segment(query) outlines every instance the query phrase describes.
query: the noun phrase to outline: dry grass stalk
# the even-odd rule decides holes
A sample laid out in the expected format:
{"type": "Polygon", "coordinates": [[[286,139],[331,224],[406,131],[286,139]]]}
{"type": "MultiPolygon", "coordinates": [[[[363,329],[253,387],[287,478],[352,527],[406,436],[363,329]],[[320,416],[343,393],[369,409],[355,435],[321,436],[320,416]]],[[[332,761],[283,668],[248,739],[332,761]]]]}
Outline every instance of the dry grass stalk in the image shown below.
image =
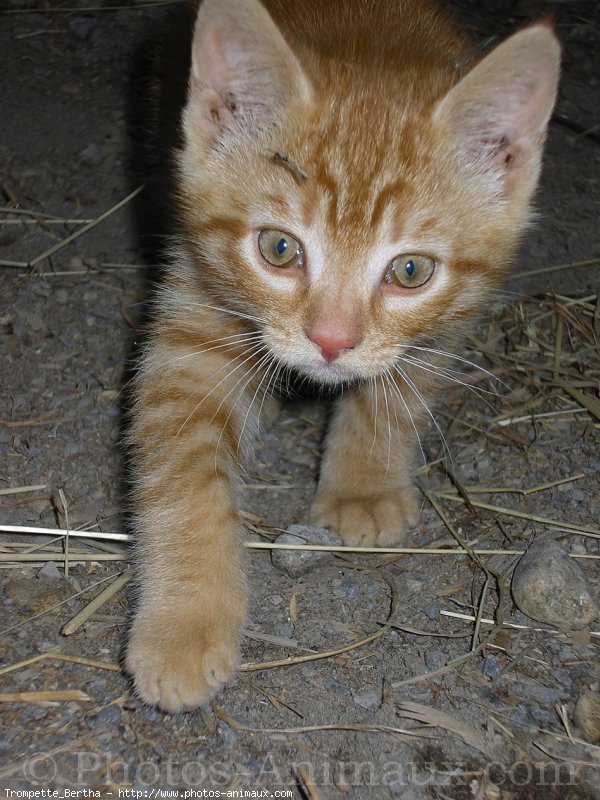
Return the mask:
{"type": "Polygon", "coordinates": [[[40,691],[12,692],[0,693],[0,703],[8,703],[19,702],[48,705],[57,705],[61,703],[73,701],[78,702],[85,702],[91,699],[85,692],[78,690],[55,690],[51,691],[40,691]]]}
{"type": "Polygon", "coordinates": [[[121,672],[121,666],[114,663],[65,654],[55,651],[49,651],[13,664],[0,668],[0,676],[19,670],[41,661],[50,660],[57,660],[65,662],[83,665],[110,671],[121,672]]]}
{"type": "Polygon", "coordinates": [[[414,730],[382,725],[356,724],[350,723],[328,724],[305,726],[290,728],[260,728],[248,726],[236,720],[218,706],[213,705],[214,714],[232,728],[238,730],[257,733],[278,734],[285,734],[290,735],[304,733],[315,733],[323,731],[344,731],[368,733],[382,733],[402,737],[409,737],[431,739],[437,739],[438,737],[414,730]]]}
{"type": "Polygon", "coordinates": [[[0,496],[5,496],[17,494],[22,493],[33,492],[37,492],[42,491],[48,488],[47,484],[41,484],[37,485],[34,485],[4,488],[0,490],[0,496]]]}
{"type": "MultiPolygon", "coordinates": [[[[505,622],[502,627],[518,630],[530,631],[548,634],[557,634],[562,632],[554,629],[550,629],[534,627],[528,625],[506,622],[505,622]]],[[[459,612],[455,612],[444,610],[440,610],[441,615],[472,622],[476,619],[473,615],[464,614],[459,612]]],[[[481,618],[481,624],[490,625],[495,625],[494,620],[487,618],[481,618]]],[[[593,637],[600,637],[600,632],[592,631],[588,634],[593,637]]]]}
{"type": "Polygon", "coordinates": [[[72,634],[83,624],[103,605],[125,586],[132,576],[131,570],[127,570],[122,573],[107,587],[101,592],[81,610],[67,623],[62,628],[61,633],[66,636],[72,634]]]}
{"type": "MultiPolygon", "coordinates": [[[[329,545],[297,544],[285,544],[273,542],[244,542],[245,547],[250,550],[299,550],[364,555],[420,555],[453,556],[466,554],[463,548],[443,547],[357,547],[329,545]]],[[[101,541],[132,541],[128,534],[80,530],[69,530],[70,538],[82,538],[101,541]]],[[[66,536],[66,529],[10,525],[0,525],[0,532],[62,536],[66,536]]],[[[124,560],[128,557],[125,551],[105,554],[93,554],[83,551],[71,549],[71,555],[76,555],[80,561],[124,560]]],[[[600,535],[600,531],[575,524],[546,520],[546,523],[558,529],[590,535],[600,535]]],[[[499,548],[495,549],[472,548],[472,552],[480,557],[496,555],[522,555],[524,551],[520,549],[499,548]]],[[[471,501],[473,506],[495,511],[500,510],[510,516],[517,516],[538,521],[546,518],[538,518],[518,512],[509,513],[511,510],[471,501]]],[[[5,556],[0,553],[0,562],[34,561],[33,557],[23,555],[5,556]]],[[[600,560],[600,555],[573,553],[569,555],[576,559],[600,560]]],[[[445,492],[433,492],[432,495],[454,501],[462,499],[445,492]]],[[[63,555],[40,553],[40,558],[59,561],[64,560],[63,555]]]]}
{"type": "Polygon", "coordinates": [[[410,702],[398,702],[396,706],[396,712],[398,716],[414,720],[432,727],[440,727],[456,734],[467,744],[495,761],[499,758],[499,751],[492,746],[486,744],[480,731],[476,730],[467,724],[435,708],[422,704],[410,702]]]}

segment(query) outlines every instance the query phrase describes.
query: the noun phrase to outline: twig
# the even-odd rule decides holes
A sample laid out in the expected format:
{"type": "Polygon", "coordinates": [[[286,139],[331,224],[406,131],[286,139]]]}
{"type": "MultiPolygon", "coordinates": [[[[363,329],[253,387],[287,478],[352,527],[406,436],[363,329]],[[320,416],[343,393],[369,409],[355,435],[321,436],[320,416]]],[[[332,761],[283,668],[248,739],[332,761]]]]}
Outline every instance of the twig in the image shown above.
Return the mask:
{"type": "Polygon", "coordinates": [[[18,670],[44,660],[56,660],[98,668],[116,672],[121,672],[120,665],[109,662],[104,662],[99,660],[82,657],[68,655],[53,651],[50,651],[1,668],[0,669],[0,675],[4,675],[18,670]]]}
{"type": "Polygon", "coordinates": [[[0,693],[0,703],[17,702],[34,703],[50,703],[55,704],[72,701],[79,702],[90,701],[90,697],[84,692],[80,690],[50,690],[48,691],[39,691],[17,692],[0,693]]]}
{"type": "MultiPolygon", "coordinates": [[[[355,547],[338,545],[287,544],[272,542],[245,542],[244,546],[250,550],[289,550],[357,554],[365,554],[382,555],[389,554],[446,556],[465,555],[464,549],[460,548],[396,547],[355,547]]],[[[73,537],[130,542],[132,538],[129,534],[78,530],[72,530],[68,533],[73,537]]],[[[66,531],[62,529],[48,528],[39,528],[30,526],[0,525],[0,532],[48,535],[66,535],[66,531]]],[[[526,551],[514,549],[493,549],[473,548],[473,552],[480,556],[505,555],[521,555],[526,551]]],[[[594,554],[587,554],[569,553],[570,557],[578,559],[600,560],[600,555],[594,554]]],[[[555,527],[565,527],[563,523],[549,522],[555,527]]],[[[446,499],[456,499],[440,493],[439,496],[446,496],[446,499]]],[[[0,560],[11,561],[10,557],[4,559],[0,555],[0,560]]],[[[476,502],[472,501],[473,506],[479,506],[476,502]]],[[[579,532],[579,528],[575,528],[573,532],[579,532]]],[[[123,553],[118,555],[123,558],[123,553]]]]}
{"type": "Polygon", "coordinates": [[[45,259],[53,255],[75,239],[81,236],[113,214],[134,198],[145,188],[143,184],[136,189],[112,207],[91,222],[78,229],[71,234],[40,254],[27,263],[29,267],[33,267],[45,259]]]}
{"type": "MultiPolygon", "coordinates": [[[[471,499],[471,505],[475,507],[493,512],[528,520],[566,531],[574,532],[594,538],[600,538],[600,530],[587,526],[553,519],[518,511],[511,508],[496,506],[471,499]]],[[[437,491],[430,493],[439,498],[456,502],[464,503],[463,498],[457,495],[451,495],[445,492],[437,491]]]]}
{"type": "Polygon", "coordinates": [[[62,628],[61,633],[66,636],[72,634],[94,614],[100,607],[125,586],[132,576],[132,570],[124,570],[117,578],[82,609],[68,622],[62,628]]]}

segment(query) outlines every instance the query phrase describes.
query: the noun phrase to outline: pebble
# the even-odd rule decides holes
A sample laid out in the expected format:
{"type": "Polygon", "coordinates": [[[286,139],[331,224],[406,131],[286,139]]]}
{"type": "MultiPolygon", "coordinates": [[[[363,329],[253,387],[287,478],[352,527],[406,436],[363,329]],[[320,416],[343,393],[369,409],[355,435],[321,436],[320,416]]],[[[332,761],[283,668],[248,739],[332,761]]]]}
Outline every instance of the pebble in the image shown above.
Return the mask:
{"type": "Polygon", "coordinates": [[[440,611],[437,605],[432,604],[423,608],[423,612],[430,620],[435,621],[439,619],[440,615],[440,611]]]}
{"type": "MultiPolygon", "coordinates": [[[[298,578],[331,558],[331,554],[325,551],[313,551],[285,550],[272,550],[271,557],[273,566],[293,578],[298,578]]],[[[338,534],[330,530],[306,525],[292,525],[275,539],[276,544],[296,544],[341,545],[342,541],[338,534]]]]}
{"type": "Polygon", "coordinates": [[[429,670],[435,670],[447,665],[449,657],[447,653],[440,649],[436,648],[431,648],[424,653],[425,664],[429,670]]]}
{"type": "Polygon", "coordinates": [[[360,689],[362,690],[353,693],[354,702],[359,706],[367,710],[373,710],[378,709],[381,705],[382,697],[381,686],[370,684],[360,689]]]}
{"type": "Polygon", "coordinates": [[[327,687],[329,691],[336,695],[340,697],[344,697],[348,696],[349,690],[347,686],[335,678],[332,678],[327,681],[327,687]]]}
{"type": "Polygon", "coordinates": [[[565,698],[565,694],[563,690],[545,686],[531,682],[514,682],[511,687],[511,695],[517,695],[524,698],[530,702],[535,702],[543,706],[551,707],[558,701],[565,698]]]}
{"type": "Polygon", "coordinates": [[[574,713],[574,722],[580,730],[582,738],[592,744],[600,744],[600,696],[595,693],[584,693],[578,700],[575,706],[574,713]]]}
{"type": "Polygon", "coordinates": [[[358,597],[359,593],[359,581],[355,578],[345,577],[341,582],[340,590],[341,590],[343,596],[349,599],[354,599],[358,597]]]}
{"type": "Polygon", "coordinates": [[[85,40],[95,28],[97,24],[97,18],[78,15],[75,15],[69,22],[69,29],[78,39],[85,40]]]}
{"type": "Polygon", "coordinates": [[[38,571],[36,577],[40,579],[60,579],[61,575],[60,571],[57,566],[55,562],[46,562],[44,566],[38,571]]]}
{"type": "Polygon", "coordinates": [[[554,534],[551,532],[534,540],[517,564],[512,581],[512,593],[516,604],[523,613],[535,620],[562,628],[577,630],[585,628],[598,616],[599,610],[582,569],[557,542],[554,534]]]}
{"type": "Polygon", "coordinates": [[[98,166],[102,160],[102,152],[96,143],[91,143],[79,153],[80,160],[85,166],[92,167],[98,166]]]}
{"type": "Polygon", "coordinates": [[[107,725],[110,726],[116,726],[121,722],[122,712],[120,707],[115,704],[111,704],[100,710],[100,712],[89,720],[90,727],[94,728],[107,725]]]}
{"type": "Polygon", "coordinates": [[[238,740],[238,736],[235,730],[230,726],[222,721],[217,722],[217,732],[220,739],[226,746],[231,748],[235,746],[238,740]]]}
{"type": "Polygon", "coordinates": [[[492,654],[489,654],[482,659],[482,673],[491,679],[495,679],[501,674],[503,667],[496,656],[492,654]]]}

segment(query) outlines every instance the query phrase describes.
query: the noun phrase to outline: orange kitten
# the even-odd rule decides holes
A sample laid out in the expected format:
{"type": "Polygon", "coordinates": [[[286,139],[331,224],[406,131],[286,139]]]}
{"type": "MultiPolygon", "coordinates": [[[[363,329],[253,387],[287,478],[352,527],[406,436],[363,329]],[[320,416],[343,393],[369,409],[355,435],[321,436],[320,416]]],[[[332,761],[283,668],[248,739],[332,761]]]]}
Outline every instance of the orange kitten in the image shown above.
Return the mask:
{"type": "Polygon", "coordinates": [[[173,711],[202,704],[232,675],[238,662],[238,635],[246,610],[237,498],[239,449],[254,436],[261,405],[283,370],[291,369],[323,385],[344,385],[328,437],[314,512],[315,523],[336,529],[348,544],[387,545],[400,542],[419,516],[412,476],[416,431],[435,392],[443,358],[471,316],[501,280],[530,217],[529,203],[538,179],[543,141],[555,98],[560,50],[551,28],[543,22],[524,29],[475,61],[447,18],[427,3],[410,0],[339,0],[326,3],[294,0],[203,0],[195,27],[188,99],[183,118],[184,145],[179,155],[179,198],[183,235],[157,299],[151,333],[138,376],[133,427],[140,589],[126,661],[143,700],[173,711]]]}

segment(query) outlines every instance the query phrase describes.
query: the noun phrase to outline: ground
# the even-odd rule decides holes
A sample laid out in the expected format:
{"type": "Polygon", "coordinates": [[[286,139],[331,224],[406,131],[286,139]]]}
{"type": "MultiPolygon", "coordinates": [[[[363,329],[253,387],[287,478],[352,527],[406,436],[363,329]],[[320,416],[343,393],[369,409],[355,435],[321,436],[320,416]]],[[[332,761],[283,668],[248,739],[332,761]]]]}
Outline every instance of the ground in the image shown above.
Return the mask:
{"type": "MultiPolygon", "coordinates": [[[[111,583],[127,569],[122,542],[103,540],[64,539],[0,532],[2,603],[0,789],[94,789],[114,798],[119,790],[288,789],[295,798],[592,798],[600,796],[600,749],[586,742],[573,720],[576,700],[600,687],[598,621],[578,632],[534,622],[518,611],[504,591],[516,553],[550,529],[561,529],[563,547],[583,565],[593,596],[598,597],[600,422],[598,410],[600,250],[599,13],[593,0],[463,3],[456,10],[476,40],[501,35],[542,14],[553,16],[566,51],[558,110],[551,124],[537,223],[517,260],[507,291],[494,300],[469,341],[466,355],[503,381],[466,366],[461,380],[489,393],[475,394],[462,385],[450,384],[435,415],[452,457],[446,457],[435,425],[424,433],[423,518],[409,545],[439,552],[332,556],[295,580],[273,566],[267,550],[249,550],[250,617],[243,645],[244,668],[206,710],[171,716],[141,705],[120,668],[131,600],[129,589],[111,583]],[[69,634],[63,627],[103,589],[118,589],[69,634]],[[472,624],[479,613],[496,624],[472,624]],[[500,551],[491,558],[476,555],[487,548],[500,551]]],[[[0,452],[0,524],[123,533],[122,394],[161,240],[153,216],[161,186],[146,150],[150,127],[148,80],[156,44],[170,23],[174,4],[100,4],[82,0],[72,12],[57,3],[6,0],[0,10],[0,452]]],[[[307,523],[326,413],[324,403],[290,402],[261,438],[244,500],[249,542],[269,542],[290,523],[307,523]]]]}

